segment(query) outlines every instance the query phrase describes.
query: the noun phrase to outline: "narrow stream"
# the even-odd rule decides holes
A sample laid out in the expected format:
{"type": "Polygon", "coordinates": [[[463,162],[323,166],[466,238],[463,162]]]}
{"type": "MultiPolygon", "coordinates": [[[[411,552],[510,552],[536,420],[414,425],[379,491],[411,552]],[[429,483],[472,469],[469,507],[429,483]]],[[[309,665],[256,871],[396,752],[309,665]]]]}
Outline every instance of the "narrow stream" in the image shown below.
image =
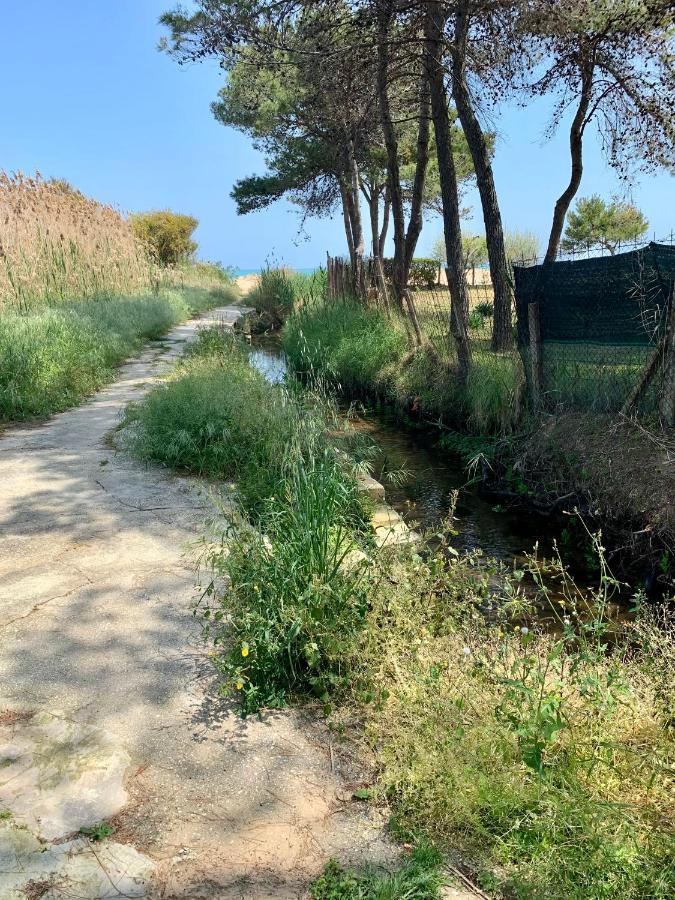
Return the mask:
{"type": "MultiPolygon", "coordinates": [[[[408,523],[426,529],[433,528],[450,514],[453,492],[459,492],[455,513],[457,534],[451,542],[460,552],[480,548],[489,556],[509,563],[524,553],[531,551],[538,540],[545,554],[551,553],[552,539],[546,536],[548,523],[541,517],[527,513],[504,510],[480,494],[478,488],[467,486],[467,473],[461,461],[448,453],[423,445],[422,439],[374,415],[366,413],[351,417],[354,426],[360,431],[368,434],[381,451],[374,461],[374,476],[385,484],[387,501],[408,523]],[[387,480],[386,472],[408,472],[403,483],[387,480]]],[[[272,383],[282,383],[288,367],[276,340],[257,340],[250,354],[250,363],[272,383]]]]}
{"type": "MultiPolygon", "coordinates": [[[[425,439],[388,422],[381,417],[367,412],[355,416],[351,409],[350,420],[357,429],[369,435],[380,450],[374,462],[373,475],[385,485],[387,502],[413,527],[433,529],[449,516],[455,492],[457,496],[450,545],[460,552],[468,552],[480,548],[487,557],[511,566],[521,563],[525,554],[530,554],[538,543],[538,558],[552,558],[560,524],[528,510],[505,508],[485,496],[476,485],[470,485],[465,467],[460,459],[447,451],[425,445],[425,439]],[[406,471],[407,477],[401,482],[388,480],[386,472],[406,471]]],[[[272,383],[282,383],[289,369],[276,339],[262,338],[255,341],[250,353],[250,363],[272,383]]],[[[597,588],[598,575],[588,569],[582,553],[566,551],[561,556],[582,593],[597,588]]],[[[619,620],[629,617],[630,591],[622,588],[606,610],[610,619],[619,620]]],[[[540,625],[555,631],[557,627],[549,608],[539,605],[535,617],[540,625]]],[[[550,600],[562,599],[557,576],[545,576],[550,600]]],[[[533,596],[537,592],[532,576],[526,575],[521,587],[533,596]]]]}

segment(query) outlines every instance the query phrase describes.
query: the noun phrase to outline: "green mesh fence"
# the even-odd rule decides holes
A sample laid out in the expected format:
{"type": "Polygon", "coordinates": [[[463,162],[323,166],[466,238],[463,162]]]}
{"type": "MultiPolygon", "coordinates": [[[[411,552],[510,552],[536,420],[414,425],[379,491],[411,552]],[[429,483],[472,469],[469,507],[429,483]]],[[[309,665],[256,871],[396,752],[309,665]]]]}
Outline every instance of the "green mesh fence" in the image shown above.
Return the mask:
{"type": "MultiPolygon", "coordinates": [[[[541,363],[541,395],[548,405],[565,405],[600,411],[617,411],[628,400],[665,338],[675,286],[675,247],[652,242],[643,248],[617,255],[557,262],[550,265],[516,266],[514,270],[519,344],[528,353],[530,349],[529,304],[538,304],[541,363]]],[[[638,403],[643,411],[658,410],[664,378],[653,377],[638,403]]]]}

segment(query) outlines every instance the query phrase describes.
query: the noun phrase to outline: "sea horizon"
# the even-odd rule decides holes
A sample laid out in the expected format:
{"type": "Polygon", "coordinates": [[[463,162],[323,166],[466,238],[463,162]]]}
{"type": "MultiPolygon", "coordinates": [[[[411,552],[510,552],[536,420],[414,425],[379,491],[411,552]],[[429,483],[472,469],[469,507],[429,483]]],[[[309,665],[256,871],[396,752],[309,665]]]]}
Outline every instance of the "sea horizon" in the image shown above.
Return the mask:
{"type": "MultiPolygon", "coordinates": [[[[236,277],[240,276],[260,274],[266,267],[265,265],[254,268],[242,268],[234,266],[233,267],[236,277]]],[[[305,267],[282,266],[300,274],[311,274],[320,268],[320,264],[315,266],[305,267]]]]}

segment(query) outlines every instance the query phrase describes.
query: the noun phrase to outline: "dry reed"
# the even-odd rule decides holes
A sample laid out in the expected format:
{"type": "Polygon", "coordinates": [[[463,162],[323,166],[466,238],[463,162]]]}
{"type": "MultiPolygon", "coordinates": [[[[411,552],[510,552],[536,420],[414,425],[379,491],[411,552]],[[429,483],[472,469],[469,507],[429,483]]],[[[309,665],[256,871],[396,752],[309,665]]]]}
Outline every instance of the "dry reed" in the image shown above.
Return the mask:
{"type": "Polygon", "coordinates": [[[0,171],[0,309],[27,310],[36,306],[67,300],[132,293],[150,287],[153,275],[153,268],[144,250],[134,235],[130,223],[115,209],[87,197],[62,180],[44,180],[39,173],[31,177],[18,173],[10,175],[0,171]]]}

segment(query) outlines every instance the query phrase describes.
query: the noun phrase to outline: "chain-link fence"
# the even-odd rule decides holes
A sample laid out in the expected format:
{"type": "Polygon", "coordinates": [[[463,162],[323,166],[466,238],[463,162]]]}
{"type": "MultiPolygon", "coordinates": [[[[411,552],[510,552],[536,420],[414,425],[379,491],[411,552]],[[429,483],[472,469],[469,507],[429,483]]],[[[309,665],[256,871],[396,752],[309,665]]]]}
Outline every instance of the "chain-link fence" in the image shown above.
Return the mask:
{"type": "Polygon", "coordinates": [[[519,345],[523,350],[529,387],[536,402],[546,407],[572,407],[603,412],[633,409],[649,413],[659,412],[665,424],[673,425],[672,409],[675,404],[671,374],[673,299],[675,291],[675,248],[672,244],[652,242],[646,246],[607,255],[562,260],[547,266],[539,263],[515,266],[515,283],[519,345]]]}
{"type": "MultiPolygon", "coordinates": [[[[521,260],[514,266],[513,345],[499,352],[492,349],[494,295],[488,269],[478,268],[466,272],[468,306],[465,316],[471,358],[467,389],[472,411],[487,410],[486,417],[506,430],[516,424],[526,402],[538,408],[573,408],[602,412],[634,411],[659,415],[664,424],[675,425],[675,244],[672,236],[664,242],[607,248],[587,248],[547,266],[539,260],[521,260]]],[[[443,273],[436,284],[409,289],[404,320],[414,341],[410,318],[415,319],[425,343],[430,344],[445,365],[457,365],[457,351],[450,327],[450,291],[443,273]]],[[[375,269],[365,267],[366,303],[382,303],[375,269]]],[[[349,276],[332,274],[336,286],[345,286],[349,276]]],[[[330,295],[337,296],[344,291],[334,290],[330,295]]]]}

